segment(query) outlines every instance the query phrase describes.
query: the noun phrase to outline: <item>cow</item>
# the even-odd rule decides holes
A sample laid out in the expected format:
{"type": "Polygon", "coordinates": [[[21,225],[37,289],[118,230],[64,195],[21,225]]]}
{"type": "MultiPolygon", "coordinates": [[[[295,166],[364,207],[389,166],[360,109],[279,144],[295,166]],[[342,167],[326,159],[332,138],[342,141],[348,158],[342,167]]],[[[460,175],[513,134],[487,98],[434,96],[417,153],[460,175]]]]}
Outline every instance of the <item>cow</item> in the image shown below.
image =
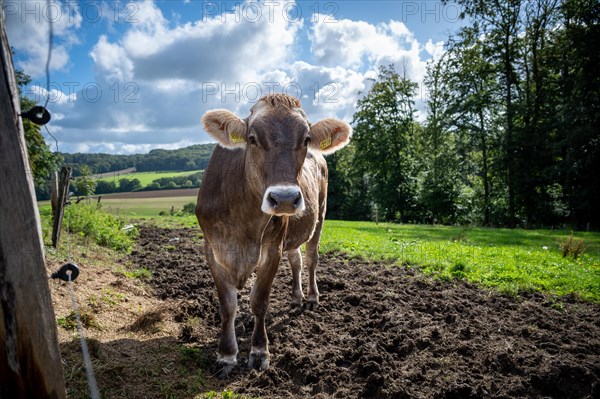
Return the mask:
{"type": "Polygon", "coordinates": [[[265,371],[269,366],[269,354],[265,320],[273,280],[278,268],[283,252],[287,253],[292,272],[292,306],[301,306],[304,299],[301,283],[302,258],[300,246],[306,242],[306,260],[309,280],[306,307],[313,308],[320,302],[316,275],[319,242],[326,209],[328,170],[323,154],[331,154],[348,143],[352,133],[351,126],[342,121],[330,118],[311,124],[298,99],[285,94],[271,94],[262,97],[253,105],[247,118],[242,119],[228,110],[220,109],[208,111],[202,118],[204,129],[218,142],[205,172],[198,196],[195,213],[204,235],[205,255],[217,290],[220,308],[221,330],[217,361],[222,377],[226,377],[237,364],[238,349],[234,326],[237,304],[237,291],[243,288],[251,275],[255,273],[256,277],[250,293],[250,306],[255,319],[247,367],[265,371]]]}

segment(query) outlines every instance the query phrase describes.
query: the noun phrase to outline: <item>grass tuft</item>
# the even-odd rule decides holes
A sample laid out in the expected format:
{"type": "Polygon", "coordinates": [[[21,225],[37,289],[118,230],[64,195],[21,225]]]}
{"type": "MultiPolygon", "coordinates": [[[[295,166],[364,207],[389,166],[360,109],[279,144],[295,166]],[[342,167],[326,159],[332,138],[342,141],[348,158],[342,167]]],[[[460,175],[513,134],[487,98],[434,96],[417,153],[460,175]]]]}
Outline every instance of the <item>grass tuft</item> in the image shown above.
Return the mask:
{"type": "Polygon", "coordinates": [[[570,257],[576,260],[587,251],[588,246],[585,246],[583,240],[578,240],[574,239],[573,235],[572,235],[562,242],[560,247],[562,252],[562,256],[566,258],[566,257],[570,257]]]}
{"type": "MultiPolygon", "coordinates": [[[[97,330],[102,330],[102,327],[100,326],[93,313],[86,310],[85,308],[80,311],[80,317],[83,328],[93,328],[97,330]]],[[[57,319],[57,325],[67,330],[77,330],[77,324],[76,317],[74,311],[71,311],[68,315],[57,319]]]]}

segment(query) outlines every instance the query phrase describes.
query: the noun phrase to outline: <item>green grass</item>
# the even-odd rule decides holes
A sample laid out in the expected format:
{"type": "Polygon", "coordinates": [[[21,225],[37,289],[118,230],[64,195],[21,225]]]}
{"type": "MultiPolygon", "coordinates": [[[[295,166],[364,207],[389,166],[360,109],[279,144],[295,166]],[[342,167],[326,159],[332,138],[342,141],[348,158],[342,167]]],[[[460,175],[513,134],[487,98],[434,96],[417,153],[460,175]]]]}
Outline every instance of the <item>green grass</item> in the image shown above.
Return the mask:
{"type": "Polygon", "coordinates": [[[571,232],[565,231],[495,229],[413,225],[379,224],[368,222],[330,221],[326,221],[321,241],[321,252],[344,252],[354,256],[377,260],[384,259],[399,264],[406,264],[446,280],[457,278],[497,289],[506,293],[516,294],[520,291],[542,291],[558,296],[573,294],[584,300],[600,302],[600,233],[574,232],[574,239],[583,240],[587,247],[586,253],[576,259],[563,257],[560,245],[570,237],[571,232]]]}
{"type": "Polygon", "coordinates": [[[138,179],[143,187],[147,186],[157,179],[168,177],[170,178],[175,177],[188,176],[199,172],[202,170],[195,170],[191,171],[170,171],[148,172],[135,172],[112,177],[105,177],[100,179],[96,179],[96,181],[104,181],[108,182],[113,181],[118,185],[119,180],[124,178],[129,180],[138,179]]]}
{"type": "Polygon", "coordinates": [[[152,271],[149,270],[145,268],[135,268],[137,269],[129,270],[123,270],[122,272],[126,277],[131,278],[137,278],[142,280],[146,279],[147,280],[151,279],[153,274],[152,271]]]}

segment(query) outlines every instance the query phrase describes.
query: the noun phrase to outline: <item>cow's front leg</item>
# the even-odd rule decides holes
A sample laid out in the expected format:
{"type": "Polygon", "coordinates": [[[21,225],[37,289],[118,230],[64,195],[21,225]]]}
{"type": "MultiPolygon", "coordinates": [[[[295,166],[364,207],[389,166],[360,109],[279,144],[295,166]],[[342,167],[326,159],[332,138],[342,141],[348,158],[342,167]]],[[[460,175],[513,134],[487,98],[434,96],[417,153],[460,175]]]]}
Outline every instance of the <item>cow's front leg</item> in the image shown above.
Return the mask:
{"type": "Polygon", "coordinates": [[[235,332],[235,319],[237,308],[237,289],[229,280],[227,274],[217,262],[211,249],[207,247],[207,259],[217,290],[219,300],[221,320],[221,335],[218,349],[217,364],[221,368],[220,377],[225,378],[237,364],[237,359],[238,349],[235,332]]]}
{"type": "Polygon", "coordinates": [[[235,331],[235,319],[237,308],[237,288],[227,281],[223,281],[216,284],[219,298],[221,321],[221,335],[218,350],[217,364],[221,369],[220,375],[223,379],[228,375],[237,364],[238,344],[237,346],[235,331]]]}
{"type": "Polygon", "coordinates": [[[256,368],[262,370],[268,369],[269,365],[269,361],[268,340],[265,323],[265,318],[268,308],[272,283],[275,275],[277,271],[281,255],[280,247],[273,246],[263,249],[264,259],[261,255],[261,263],[258,268],[257,273],[256,280],[250,294],[250,303],[252,311],[255,317],[254,331],[252,337],[252,345],[248,363],[248,368],[256,368]]]}

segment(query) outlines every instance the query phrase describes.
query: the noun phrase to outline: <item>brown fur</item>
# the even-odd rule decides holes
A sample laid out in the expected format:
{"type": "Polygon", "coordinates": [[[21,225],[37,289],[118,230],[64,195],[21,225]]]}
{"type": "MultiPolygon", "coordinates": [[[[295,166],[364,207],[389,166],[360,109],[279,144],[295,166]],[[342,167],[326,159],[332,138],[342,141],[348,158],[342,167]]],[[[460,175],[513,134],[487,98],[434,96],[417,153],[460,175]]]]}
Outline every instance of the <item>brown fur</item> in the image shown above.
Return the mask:
{"type": "Polygon", "coordinates": [[[296,98],[283,94],[276,93],[274,94],[269,94],[261,97],[258,102],[264,102],[275,108],[275,107],[282,106],[288,109],[297,108],[302,108],[300,101],[296,98]]]}
{"type": "MultiPolygon", "coordinates": [[[[316,268],[318,260],[318,246],[325,212],[327,192],[327,167],[324,157],[317,151],[308,151],[306,137],[321,141],[324,136],[334,134],[330,146],[333,152],[347,143],[351,131],[349,126],[343,122],[331,119],[310,126],[303,112],[296,112],[301,103],[295,98],[280,94],[264,96],[251,110],[258,111],[253,119],[248,118],[244,121],[225,110],[210,111],[203,118],[206,130],[221,143],[215,149],[205,174],[198,198],[196,213],[200,225],[204,232],[207,259],[218,291],[221,311],[222,327],[218,361],[223,367],[223,375],[227,374],[237,362],[237,345],[233,324],[237,307],[237,290],[242,288],[252,273],[256,272],[256,281],[252,289],[250,303],[255,319],[249,365],[264,369],[268,367],[269,356],[265,320],[271,286],[283,251],[289,251],[293,275],[292,302],[297,305],[301,304],[303,297],[300,279],[302,264],[299,247],[306,242],[306,260],[309,273],[308,304],[315,307],[318,302],[318,289],[316,283],[316,268]],[[305,208],[293,214],[267,214],[260,208],[265,206],[267,187],[299,187],[305,208]],[[243,137],[244,143],[232,143],[231,137],[243,137]]],[[[310,148],[316,148],[311,141],[310,148]]]]}

